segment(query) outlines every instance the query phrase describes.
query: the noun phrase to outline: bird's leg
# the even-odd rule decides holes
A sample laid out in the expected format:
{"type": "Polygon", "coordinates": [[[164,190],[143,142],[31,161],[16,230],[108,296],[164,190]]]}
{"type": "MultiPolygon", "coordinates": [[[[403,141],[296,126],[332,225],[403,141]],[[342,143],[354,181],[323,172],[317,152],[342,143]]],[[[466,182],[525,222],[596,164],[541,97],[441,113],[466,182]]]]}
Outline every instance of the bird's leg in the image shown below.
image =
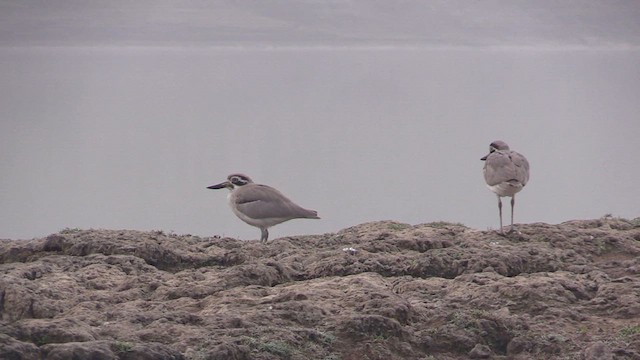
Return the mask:
{"type": "Polygon", "coordinates": [[[499,210],[500,224],[500,231],[498,231],[502,234],[504,234],[503,231],[502,214],[502,204],[500,196],[498,196],[498,206],[499,210]]]}
{"type": "Polygon", "coordinates": [[[261,242],[266,243],[268,238],[269,233],[268,232],[267,228],[261,228],[261,242]]]}
{"type": "Polygon", "coordinates": [[[511,224],[509,232],[511,232],[513,231],[513,227],[514,211],[515,199],[515,195],[511,197],[511,224]]]}

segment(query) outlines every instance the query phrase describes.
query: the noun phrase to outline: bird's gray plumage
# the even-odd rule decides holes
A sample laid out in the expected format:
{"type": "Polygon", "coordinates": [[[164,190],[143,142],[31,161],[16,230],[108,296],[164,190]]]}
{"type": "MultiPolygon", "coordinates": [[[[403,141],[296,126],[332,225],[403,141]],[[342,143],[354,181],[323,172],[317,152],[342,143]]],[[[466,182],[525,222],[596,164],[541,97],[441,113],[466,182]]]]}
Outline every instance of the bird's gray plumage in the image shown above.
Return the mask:
{"type": "Polygon", "coordinates": [[[305,209],[294,203],[277,190],[269,186],[257,184],[247,184],[236,190],[232,196],[237,210],[249,217],[255,219],[264,219],[268,218],[289,219],[300,218],[317,217],[317,212],[305,209]]]}
{"type": "Polygon", "coordinates": [[[268,238],[268,228],[291,219],[302,218],[319,219],[316,211],[303,208],[293,202],[276,189],[266,185],[256,184],[247,176],[242,174],[233,174],[228,176],[227,181],[207,187],[213,189],[227,188],[232,191],[229,195],[229,204],[233,212],[243,221],[250,225],[260,228],[262,232],[261,241],[266,242],[268,238]]]}
{"type": "Polygon", "coordinates": [[[497,194],[500,220],[500,231],[502,234],[502,208],[501,197],[511,197],[511,224],[510,231],[513,231],[513,215],[515,203],[515,194],[522,190],[529,180],[529,164],[526,158],[521,154],[510,149],[504,141],[496,140],[490,144],[490,150],[489,154],[482,158],[485,163],[483,170],[485,180],[489,189],[497,194]]]}

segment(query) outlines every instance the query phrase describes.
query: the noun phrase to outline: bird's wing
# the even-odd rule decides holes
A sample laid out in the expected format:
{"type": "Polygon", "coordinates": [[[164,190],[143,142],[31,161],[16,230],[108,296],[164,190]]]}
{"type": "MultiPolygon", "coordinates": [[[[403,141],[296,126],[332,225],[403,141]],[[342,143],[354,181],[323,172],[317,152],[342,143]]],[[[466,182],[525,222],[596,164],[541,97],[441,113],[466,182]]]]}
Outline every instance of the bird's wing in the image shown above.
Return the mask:
{"type": "Polygon", "coordinates": [[[526,158],[522,154],[512,151],[511,154],[511,158],[514,165],[516,174],[515,178],[524,186],[528,182],[529,178],[529,164],[526,158]]]}
{"type": "Polygon", "coordinates": [[[238,210],[249,217],[254,219],[277,218],[287,218],[312,217],[317,216],[314,211],[305,209],[294,203],[276,189],[265,185],[254,184],[250,184],[237,189],[234,197],[234,201],[238,210]]]}
{"type": "Polygon", "coordinates": [[[516,180],[524,185],[528,179],[528,163],[522,155],[511,151],[495,151],[486,158],[484,170],[484,175],[487,185],[492,186],[509,181],[516,180]],[[526,171],[522,171],[524,167],[526,167],[526,171]]]}

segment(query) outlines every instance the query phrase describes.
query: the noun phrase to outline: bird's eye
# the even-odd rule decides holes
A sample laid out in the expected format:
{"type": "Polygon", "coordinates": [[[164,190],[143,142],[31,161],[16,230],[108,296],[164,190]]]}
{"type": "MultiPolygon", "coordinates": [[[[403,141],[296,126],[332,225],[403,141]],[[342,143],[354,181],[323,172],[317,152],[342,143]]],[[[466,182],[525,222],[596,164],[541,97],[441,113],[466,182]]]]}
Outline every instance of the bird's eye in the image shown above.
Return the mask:
{"type": "Polygon", "coordinates": [[[237,185],[242,185],[246,183],[246,181],[245,180],[238,176],[233,176],[230,181],[234,184],[237,185]]]}

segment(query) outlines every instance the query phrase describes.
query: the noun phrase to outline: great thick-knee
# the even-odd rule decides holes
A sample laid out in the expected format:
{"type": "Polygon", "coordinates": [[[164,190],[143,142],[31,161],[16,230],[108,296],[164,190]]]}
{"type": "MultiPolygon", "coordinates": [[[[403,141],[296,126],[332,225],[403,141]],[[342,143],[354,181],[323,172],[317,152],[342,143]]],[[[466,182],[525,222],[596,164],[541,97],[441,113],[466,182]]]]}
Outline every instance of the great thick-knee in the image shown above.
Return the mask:
{"type": "Polygon", "coordinates": [[[247,176],[243,174],[233,174],[228,176],[227,181],[207,187],[210,189],[219,189],[226,188],[231,191],[228,196],[230,206],[235,215],[248,224],[260,228],[261,232],[261,242],[267,242],[268,236],[268,228],[289,220],[299,218],[319,219],[316,211],[303,208],[293,202],[276,189],[266,185],[256,184],[247,176]]]}
{"type": "Polygon", "coordinates": [[[490,153],[481,159],[485,164],[483,170],[485,180],[489,189],[497,195],[500,220],[500,233],[504,233],[502,229],[502,206],[501,197],[511,197],[511,224],[509,232],[513,231],[513,217],[515,202],[515,194],[522,190],[529,180],[529,164],[526,158],[521,154],[515,151],[510,150],[509,146],[504,141],[496,140],[490,144],[490,153]]]}

